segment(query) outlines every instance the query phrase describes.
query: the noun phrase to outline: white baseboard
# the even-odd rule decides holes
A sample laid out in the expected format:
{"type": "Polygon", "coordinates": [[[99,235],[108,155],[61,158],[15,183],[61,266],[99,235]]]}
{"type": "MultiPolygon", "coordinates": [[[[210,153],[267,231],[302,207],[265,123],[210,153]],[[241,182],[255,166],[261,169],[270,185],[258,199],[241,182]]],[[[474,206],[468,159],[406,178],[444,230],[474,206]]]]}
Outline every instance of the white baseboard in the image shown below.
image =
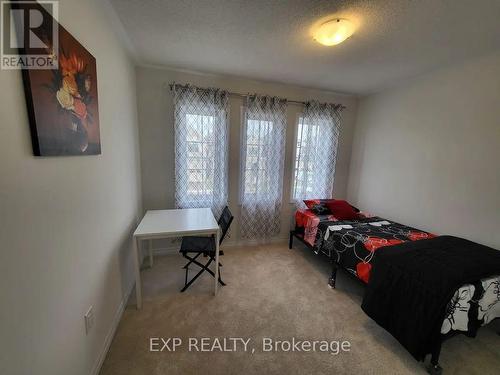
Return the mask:
{"type": "Polygon", "coordinates": [[[128,291],[122,300],[117,310],[116,311],[112,321],[111,326],[105,338],[104,344],[102,349],[92,370],[91,375],[98,375],[100,371],[110,347],[118,326],[121,319],[129,298],[132,292],[135,285],[135,279],[130,286],[128,291]]]}

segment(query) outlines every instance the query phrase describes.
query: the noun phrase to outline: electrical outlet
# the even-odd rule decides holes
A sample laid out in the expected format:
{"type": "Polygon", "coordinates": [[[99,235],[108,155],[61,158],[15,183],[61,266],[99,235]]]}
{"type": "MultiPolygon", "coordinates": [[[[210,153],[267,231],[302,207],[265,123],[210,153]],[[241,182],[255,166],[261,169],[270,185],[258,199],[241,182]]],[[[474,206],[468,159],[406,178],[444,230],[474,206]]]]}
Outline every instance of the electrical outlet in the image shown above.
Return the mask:
{"type": "Polygon", "coordinates": [[[90,307],[85,315],[84,314],[85,324],[86,333],[88,336],[88,334],[93,326],[94,324],[94,315],[93,306],[90,306],[90,307]]]}

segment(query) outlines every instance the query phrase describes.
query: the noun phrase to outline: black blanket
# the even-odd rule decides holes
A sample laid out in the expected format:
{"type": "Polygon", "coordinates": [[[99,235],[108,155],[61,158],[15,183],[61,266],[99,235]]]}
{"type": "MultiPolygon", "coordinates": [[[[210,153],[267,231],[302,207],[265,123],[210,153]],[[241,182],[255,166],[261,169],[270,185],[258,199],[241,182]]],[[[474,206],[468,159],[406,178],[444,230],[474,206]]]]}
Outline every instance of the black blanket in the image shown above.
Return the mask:
{"type": "Polygon", "coordinates": [[[500,251],[460,238],[449,236],[442,236],[431,239],[409,242],[379,249],[375,254],[371,276],[363,299],[362,308],[367,314],[390,333],[418,360],[423,360],[440,342],[440,330],[446,311],[446,307],[457,288],[463,285],[484,278],[500,274],[500,251]]]}

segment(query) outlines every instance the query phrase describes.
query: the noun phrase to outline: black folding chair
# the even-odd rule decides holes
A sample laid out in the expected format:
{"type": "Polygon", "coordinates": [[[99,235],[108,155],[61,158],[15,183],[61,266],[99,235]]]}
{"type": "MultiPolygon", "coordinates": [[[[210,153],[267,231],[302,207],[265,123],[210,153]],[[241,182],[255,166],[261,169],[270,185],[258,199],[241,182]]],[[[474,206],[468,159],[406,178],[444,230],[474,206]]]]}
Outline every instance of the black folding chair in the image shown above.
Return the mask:
{"type": "MultiPolygon", "coordinates": [[[[209,268],[210,264],[215,261],[215,252],[216,248],[215,240],[215,236],[207,237],[186,236],[182,240],[180,252],[189,262],[183,267],[185,270],[185,284],[181,292],[183,292],[205,271],[215,277],[215,273],[209,268]],[[190,264],[195,264],[201,268],[195,276],[188,282],[188,273],[190,264]],[[202,253],[205,257],[209,257],[208,263],[204,264],[200,263],[197,259],[202,253]],[[188,255],[190,254],[197,254],[193,257],[188,255]]],[[[226,205],[218,221],[219,226],[222,232],[220,237],[219,246],[225,237],[234,217],[226,205]]],[[[220,267],[223,265],[219,262],[217,266],[219,270],[218,282],[222,285],[226,285],[221,278],[220,267]]],[[[223,251],[219,251],[219,255],[223,255],[223,251]]]]}

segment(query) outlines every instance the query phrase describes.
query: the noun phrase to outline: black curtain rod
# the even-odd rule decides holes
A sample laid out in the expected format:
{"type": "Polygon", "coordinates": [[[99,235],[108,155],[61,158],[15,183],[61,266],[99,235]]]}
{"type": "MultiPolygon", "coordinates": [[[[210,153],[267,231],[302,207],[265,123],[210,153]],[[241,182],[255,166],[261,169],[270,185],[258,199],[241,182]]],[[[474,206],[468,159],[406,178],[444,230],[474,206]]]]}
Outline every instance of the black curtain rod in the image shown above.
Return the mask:
{"type": "MultiPolygon", "coordinates": [[[[191,86],[186,84],[186,85],[177,84],[173,83],[171,83],[167,86],[169,86],[170,90],[173,90],[174,85],[175,85],[179,87],[184,88],[193,87],[191,86]]],[[[246,98],[247,96],[252,94],[247,94],[247,95],[239,93],[233,92],[229,92],[229,95],[236,97],[246,98]]],[[[287,102],[301,105],[306,105],[306,102],[304,101],[288,100],[287,98],[287,102]]],[[[344,105],[340,105],[342,109],[346,109],[347,107],[344,105]]]]}

